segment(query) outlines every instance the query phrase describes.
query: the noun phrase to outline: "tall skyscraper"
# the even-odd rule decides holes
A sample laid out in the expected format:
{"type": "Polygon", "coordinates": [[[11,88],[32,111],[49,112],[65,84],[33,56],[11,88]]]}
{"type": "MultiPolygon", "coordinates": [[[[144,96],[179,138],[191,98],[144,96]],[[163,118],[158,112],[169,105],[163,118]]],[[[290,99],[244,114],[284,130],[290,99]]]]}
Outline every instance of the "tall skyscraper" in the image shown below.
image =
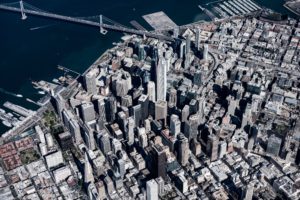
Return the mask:
{"type": "Polygon", "coordinates": [[[73,138],[74,138],[74,140],[77,145],[81,143],[82,141],[81,133],[80,131],[80,127],[78,123],[75,119],[71,119],[69,123],[70,133],[71,133],[73,138]]]}
{"type": "Polygon", "coordinates": [[[217,160],[218,158],[218,154],[219,140],[217,136],[212,134],[208,136],[208,138],[206,150],[210,159],[212,162],[217,160]]]}
{"type": "Polygon", "coordinates": [[[82,104],[81,103],[80,109],[81,113],[81,117],[84,122],[89,122],[93,120],[95,120],[95,116],[94,105],[90,102],[82,104]]]}
{"type": "Polygon", "coordinates": [[[140,126],[140,123],[142,119],[142,107],[139,103],[138,105],[133,106],[131,110],[132,110],[132,115],[134,119],[135,122],[135,126],[138,127],[140,126]]]}
{"type": "Polygon", "coordinates": [[[94,136],[94,132],[89,126],[85,125],[83,127],[84,131],[85,141],[88,148],[88,149],[93,150],[95,150],[96,146],[96,144],[94,136]]]}
{"type": "Polygon", "coordinates": [[[144,60],[146,56],[145,47],[144,45],[139,45],[138,50],[138,56],[140,61],[144,60]]]}
{"type": "Polygon", "coordinates": [[[197,49],[198,51],[200,47],[200,37],[201,31],[199,28],[196,30],[195,45],[197,49]]]}
{"type": "Polygon", "coordinates": [[[202,82],[202,74],[201,70],[198,69],[194,74],[193,81],[194,85],[201,86],[202,82]]]}
{"type": "Polygon", "coordinates": [[[155,162],[156,166],[154,172],[156,177],[161,177],[165,180],[166,180],[167,174],[166,172],[167,156],[166,152],[168,147],[160,144],[156,144],[155,146],[154,144],[155,156],[155,162]]]}
{"type": "Polygon", "coordinates": [[[227,151],[227,142],[225,141],[221,141],[219,145],[219,158],[222,158],[226,155],[227,151]]]}
{"type": "Polygon", "coordinates": [[[188,164],[189,154],[189,142],[187,138],[182,134],[179,134],[178,137],[178,159],[179,163],[183,166],[186,166],[187,162],[188,164]]]}
{"type": "Polygon", "coordinates": [[[107,100],[105,108],[106,112],[106,118],[108,122],[113,122],[115,119],[115,115],[117,111],[117,106],[116,102],[117,104],[115,97],[111,96],[107,99],[107,100]]]}
{"type": "Polygon", "coordinates": [[[165,57],[160,57],[159,60],[159,62],[156,68],[156,88],[157,94],[156,92],[157,98],[157,100],[161,100],[165,101],[166,100],[167,88],[167,71],[166,60],[163,58],[165,57]]]}
{"type": "Polygon", "coordinates": [[[182,110],[181,116],[182,114],[181,119],[181,121],[184,122],[188,122],[188,118],[190,109],[189,110],[189,105],[185,105],[183,109],[182,110]]]}
{"type": "Polygon", "coordinates": [[[177,90],[175,88],[171,88],[169,94],[169,99],[168,103],[169,101],[169,106],[171,107],[175,107],[177,103],[177,90]]]}
{"type": "Polygon", "coordinates": [[[121,99],[121,105],[125,107],[129,107],[132,106],[132,97],[129,95],[124,95],[126,96],[122,96],[121,99]]]}
{"type": "Polygon", "coordinates": [[[179,55],[182,60],[185,56],[186,48],[186,41],[182,41],[180,45],[180,55],[179,55]]]}
{"type": "Polygon", "coordinates": [[[100,149],[102,150],[103,154],[106,154],[111,151],[111,145],[109,136],[105,131],[102,136],[100,138],[100,149]]]}
{"type": "Polygon", "coordinates": [[[275,134],[273,134],[269,137],[268,141],[266,153],[267,151],[267,155],[268,154],[275,156],[278,156],[280,151],[282,140],[280,138],[275,136],[275,134]]]}
{"type": "Polygon", "coordinates": [[[98,111],[99,116],[98,121],[98,125],[100,130],[103,130],[104,129],[104,125],[106,122],[106,115],[105,104],[104,100],[99,100],[97,101],[98,111]]]}
{"type": "Polygon", "coordinates": [[[153,179],[146,182],[146,200],[158,200],[158,186],[157,182],[153,179]]]}
{"type": "Polygon", "coordinates": [[[149,81],[147,85],[147,93],[149,97],[149,100],[153,102],[157,101],[156,100],[156,90],[155,83],[153,81],[149,81]]]}
{"type": "Polygon", "coordinates": [[[162,119],[166,120],[167,116],[167,102],[162,100],[160,100],[156,102],[155,105],[155,118],[156,120],[160,120],[162,119]]]}
{"type": "Polygon", "coordinates": [[[198,133],[198,129],[199,123],[198,125],[199,119],[197,118],[199,118],[197,114],[195,114],[190,116],[188,122],[185,123],[184,131],[186,136],[189,140],[190,141],[192,139],[197,139],[198,133]]]}
{"type": "Polygon", "coordinates": [[[170,129],[171,135],[175,136],[175,137],[180,133],[181,129],[181,122],[178,116],[174,114],[172,114],[170,118],[170,129]]]}
{"type": "Polygon", "coordinates": [[[246,189],[245,194],[244,200],[252,200],[253,198],[254,183],[252,182],[251,182],[246,186],[245,191],[246,189]]]}
{"type": "Polygon", "coordinates": [[[128,93],[129,87],[128,89],[128,84],[127,80],[123,79],[120,79],[116,80],[116,87],[115,85],[116,89],[115,87],[116,92],[116,96],[120,97],[124,96],[128,93]]]}
{"type": "Polygon", "coordinates": [[[134,142],[134,132],[135,122],[133,118],[131,117],[128,118],[128,122],[127,126],[128,126],[126,134],[126,140],[127,140],[129,145],[132,145],[134,142]]]}
{"type": "Polygon", "coordinates": [[[85,151],[85,156],[84,171],[84,183],[86,184],[93,183],[94,181],[94,179],[92,167],[89,161],[89,159],[87,154],[85,151]]]}
{"type": "Polygon", "coordinates": [[[165,192],[164,189],[165,184],[163,179],[161,177],[157,177],[159,178],[156,178],[156,181],[158,185],[158,192],[159,196],[163,196],[165,192]]]}
{"type": "Polygon", "coordinates": [[[207,60],[208,58],[208,51],[209,47],[208,44],[204,44],[203,57],[204,60],[207,60]]]}
{"type": "Polygon", "coordinates": [[[178,38],[179,32],[179,27],[177,26],[173,28],[173,36],[174,38],[178,38]]]}
{"type": "Polygon", "coordinates": [[[141,106],[141,111],[142,109],[141,115],[141,119],[143,120],[147,118],[149,114],[149,100],[148,95],[143,94],[139,97],[138,102],[141,106]]]}
{"type": "Polygon", "coordinates": [[[139,144],[141,148],[144,148],[148,146],[148,140],[145,128],[143,126],[142,128],[138,128],[138,134],[139,144]]]}
{"type": "Polygon", "coordinates": [[[185,51],[187,51],[185,53],[186,55],[190,53],[191,47],[191,38],[189,34],[186,39],[186,47],[185,51]]]}
{"type": "Polygon", "coordinates": [[[84,84],[83,84],[86,91],[90,94],[95,94],[97,93],[96,80],[96,75],[94,71],[92,70],[90,71],[86,74],[85,73],[84,80],[84,84]]]}

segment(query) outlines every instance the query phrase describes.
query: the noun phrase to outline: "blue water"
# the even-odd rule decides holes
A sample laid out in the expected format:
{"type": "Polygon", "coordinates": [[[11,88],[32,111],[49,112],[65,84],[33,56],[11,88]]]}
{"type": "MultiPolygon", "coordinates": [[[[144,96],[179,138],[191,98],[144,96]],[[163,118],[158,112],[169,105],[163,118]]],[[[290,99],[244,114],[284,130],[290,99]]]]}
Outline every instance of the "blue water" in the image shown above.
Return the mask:
{"type": "MultiPolygon", "coordinates": [[[[58,77],[61,73],[57,68],[58,64],[72,69],[79,72],[83,72],[86,68],[108,48],[112,47],[112,42],[120,40],[121,33],[110,32],[103,37],[96,28],[61,22],[29,16],[27,20],[22,21],[19,14],[1,11],[0,12],[0,87],[12,93],[20,93],[24,95],[23,99],[17,98],[9,94],[0,92],[0,107],[7,100],[23,105],[29,108],[34,108],[33,105],[25,101],[25,97],[36,100],[42,97],[31,87],[31,80],[51,80],[58,77]],[[29,29],[42,26],[46,27],[34,31],[29,29]]],[[[130,21],[135,20],[150,30],[150,27],[142,20],[142,15],[160,11],[164,11],[176,24],[181,25],[201,20],[208,20],[207,16],[198,9],[199,4],[204,4],[212,1],[208,0],[186,0],[184,1],[176,0],[89,0],[27,0],[27,2],[41,9],[64,15],[77,16],[95,16],[101,14],[130,27],[130,21]]],[[[259,4],[275,10],[279,12],[288,13],[286,9],[282,7],[284,0],[256,0],[259,4]]],[[[8,129],[0,125],[0,134],[8,129]]],[[[0,3],[15,2],[7,0],[0,0],[0,3]]]]}

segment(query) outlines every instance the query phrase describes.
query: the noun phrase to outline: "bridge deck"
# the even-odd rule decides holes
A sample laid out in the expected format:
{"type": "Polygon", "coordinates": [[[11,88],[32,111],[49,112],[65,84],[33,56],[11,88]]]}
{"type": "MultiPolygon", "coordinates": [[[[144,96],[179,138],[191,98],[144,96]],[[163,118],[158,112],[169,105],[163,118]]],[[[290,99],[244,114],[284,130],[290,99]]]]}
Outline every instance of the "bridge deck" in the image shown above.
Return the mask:
{"type": "MultiPolygon", "coordinates": [[[[77,18],[68,16],[60,15],[52,13],[37,11],[33,10],[23,9],[26,14],[37,16],[54,19],[74,23],[87,25],[100,28],[100,23],[82,19],[77,18]]],[[[105,29],[110,30],[127,33],[132,34],[141,35],[145,35],[146,37],[155,38],[161,40],[172,41],[175,40],[171,37],[166,36],[161,34],[154,33],[142,30],[137,30],[123,27],[114,25],[105,24],[103,23],[102,27],[105,29]]],[[[21,13],[21,10],[22,9],[4,5],[0,5],[0,9],[2,10],[6,10],[8,11],[21,13]]]]}

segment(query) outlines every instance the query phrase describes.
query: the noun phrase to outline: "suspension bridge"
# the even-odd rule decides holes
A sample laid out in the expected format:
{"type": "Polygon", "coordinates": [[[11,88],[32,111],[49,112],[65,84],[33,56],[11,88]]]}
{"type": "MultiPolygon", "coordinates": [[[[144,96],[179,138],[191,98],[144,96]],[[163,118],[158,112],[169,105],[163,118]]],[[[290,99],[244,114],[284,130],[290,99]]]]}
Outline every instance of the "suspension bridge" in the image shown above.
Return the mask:
{"type": "Polygon", "coordinates": [[[146,31],[147,30],[138,30],[129,28],[114,21],[102,15],[93,16],[89,17],[74,17],[61,15],[42,10],[25,2],[21,1],[17,2],[7,3],[0,4],[0,10],[15,12],[21,14],[21,19],[26,21],[28,15],[37,16],[62,21],[79,24],[95,27],[99,28],[99,29],[102,34],[106,34],[107,30],[115,31],[120,32],[131,34],[140,35],[144,37],[157,38],[155,39],[170,41],[174,41],[174,38],[159,33],[146,31]],[[93,21],[96,17],[98,21],[93,21]]]}

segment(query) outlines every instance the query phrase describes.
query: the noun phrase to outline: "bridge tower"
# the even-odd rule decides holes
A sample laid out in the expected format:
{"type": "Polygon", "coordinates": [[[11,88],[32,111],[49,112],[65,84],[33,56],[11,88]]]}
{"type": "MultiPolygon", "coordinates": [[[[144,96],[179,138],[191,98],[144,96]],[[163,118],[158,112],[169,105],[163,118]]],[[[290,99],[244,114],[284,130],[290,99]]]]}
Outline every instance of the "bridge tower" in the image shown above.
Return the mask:
{"type": "Polygon", "coordinates": [[[100,31],[101,34],[105,35],[108,31],[103,28],[103,18],[101,14],[99,17],[100,31]]]}
{"type": "Polygon", "coordinates": [[[22,18],[20,19],[24,20],[28,18],[27,17],[24,10],[23,0],[20,1],[20,6],[22,18]]]}

